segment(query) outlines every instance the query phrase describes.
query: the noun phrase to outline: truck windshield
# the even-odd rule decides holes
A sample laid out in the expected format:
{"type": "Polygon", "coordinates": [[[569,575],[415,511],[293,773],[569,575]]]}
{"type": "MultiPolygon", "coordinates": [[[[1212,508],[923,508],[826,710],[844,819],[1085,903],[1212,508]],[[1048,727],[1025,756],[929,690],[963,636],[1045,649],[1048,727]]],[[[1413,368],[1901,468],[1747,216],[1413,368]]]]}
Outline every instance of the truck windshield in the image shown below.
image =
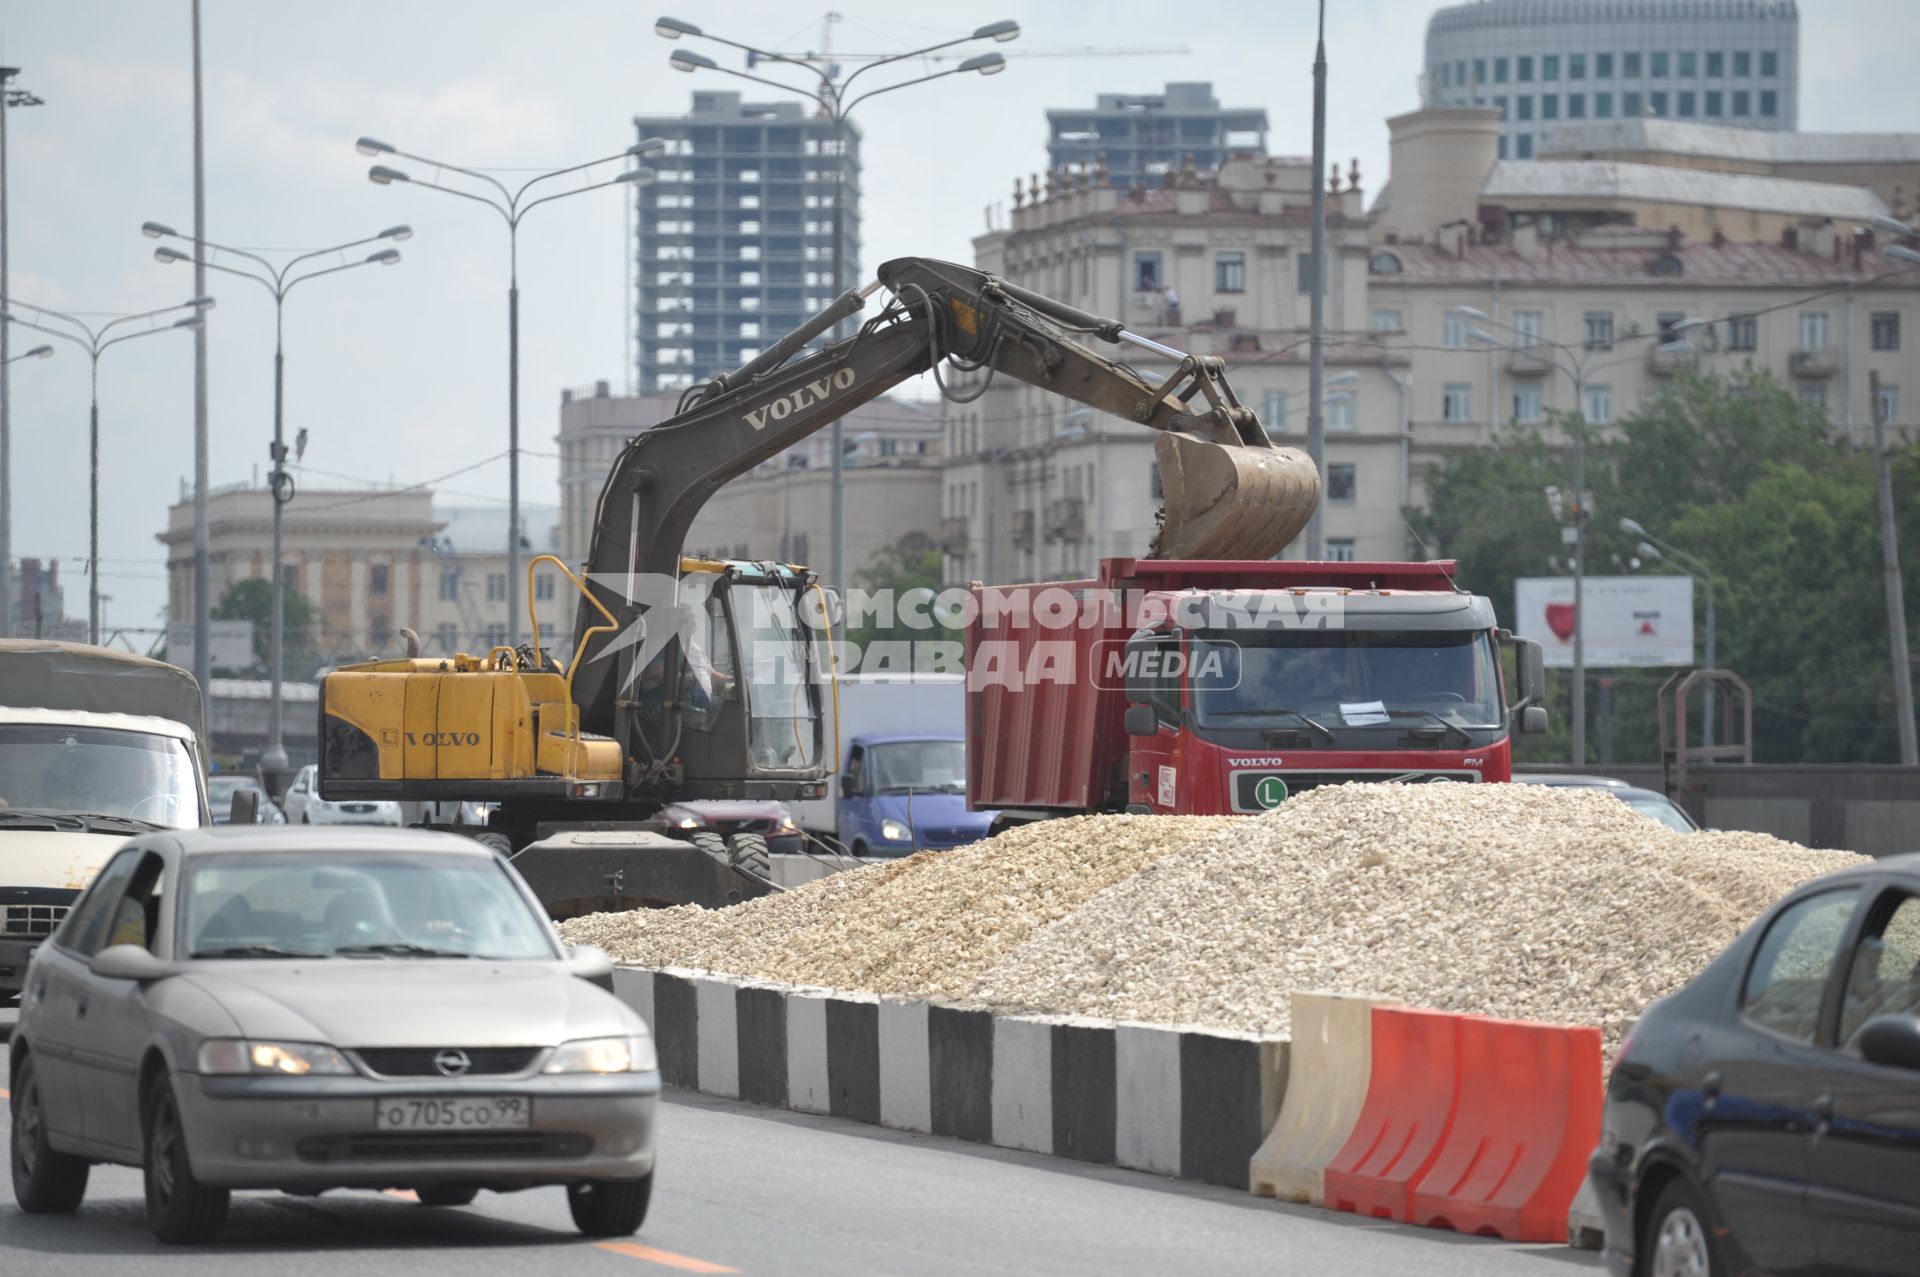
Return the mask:
{"type": "Polygon", "coordinates": [[[874,746],[871,755],[871,772],[876,793],[913,791],[924,792],[965,793],[965,769],[964,746],[961,741],[937,741],[888,742],[874,746]]]}
{"type": "Polygon", "coordinates": [[[1501,723],[1499,673],[1490,636],[1484,632],[1314,631],[1250,634],[1240,632],[1197,636],[1192,664],[1194,709],[1201,725],[1234,728],[1274,726],[1297,729],[1303,714],[1333,730],[1372,727],[1404,732],[1421,726],[1486,727],[1501,723]]]}
{"type": "Polygon", "coordinates": [[[40,812],[133,820],[167,828],[193,828],[200,824],[197,767],[184,742],[171,737],[136,731],[50,724],[0,725],[0,807],[13,812],[40,812]]]}
{"type": "Polygon", "coordinates": [[[773,770],[813,768],[821,758],[807,641],[798,618],[792,591],[785,586],[735,584],[731,591],[740,638],[750,721],[750,752],[756,767],[773,770]]]}

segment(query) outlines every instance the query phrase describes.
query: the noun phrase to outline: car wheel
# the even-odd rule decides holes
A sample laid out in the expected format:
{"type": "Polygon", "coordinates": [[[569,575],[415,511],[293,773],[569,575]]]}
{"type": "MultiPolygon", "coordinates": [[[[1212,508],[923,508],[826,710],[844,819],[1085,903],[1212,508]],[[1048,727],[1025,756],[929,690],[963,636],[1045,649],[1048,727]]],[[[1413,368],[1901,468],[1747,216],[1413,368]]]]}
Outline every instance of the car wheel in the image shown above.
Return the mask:
{"type": "Polygon", "coordinates": [[[22,1210],[28,1213],[70,1213],[78,1208],[86,1191],[90,1167],[84,1159],[51,1148],[43,1099],[37,1080],[35,1060],[29,1055],[17,1072],[11,1095],[12,1153],[12,1176],[15,1199],[22,1210]]]}
{"type": "Polygon", "coordinates": [[[149,1086],[146,1107],[146,1154],[144,1169],[146,1209],[150,1229],[161,1242],[171,1244],[201,1244],[216,1240],[223,1227],[230,1199],[229,1190],[202,1185],[193,1174],[189,1159],[182,1119],[170,1080],[163,1072],[149,1086]]]}
{"type": "Polygon", "coordinates": [[[1658,1197],[1645,1230],[1636,1247],[1640,1260],[1637,1271],[1643,1277],[1722,1277],[1727,1272],[1714,1245],[1713,1235],[1706,1223],[1707,1213],[1698,1193],[1684,1180],[1676,1179],[1668,1183],[1658,1197]]]}
{"type": "Polygon", "coordinates": [[[441,1184],[437,1185],[416,1186],[414,1191],[420,1204],[435,1207],[459,1207],[469,1205],[476,1199],[479,1189],[469,1185],[441,1184]]]}
{"type": "Polygon", "coordinates": [[[862,840],[856,839],[852,845],[851,849],[851,853],[854,857],[863,859],[868,856],[869,850],[866,843],[862,840]]]}
{"type": "Polygon", "coordinates": [[[614,1237],[631,1235],[639,1229],[644,1220],[649,1204],[652,1178],[651,1174],[643,1178],[632,1180],[592,1181],[567,1186],[568,1202],[574,1223],[582,1234],[592,1237],[614,1237]]]}

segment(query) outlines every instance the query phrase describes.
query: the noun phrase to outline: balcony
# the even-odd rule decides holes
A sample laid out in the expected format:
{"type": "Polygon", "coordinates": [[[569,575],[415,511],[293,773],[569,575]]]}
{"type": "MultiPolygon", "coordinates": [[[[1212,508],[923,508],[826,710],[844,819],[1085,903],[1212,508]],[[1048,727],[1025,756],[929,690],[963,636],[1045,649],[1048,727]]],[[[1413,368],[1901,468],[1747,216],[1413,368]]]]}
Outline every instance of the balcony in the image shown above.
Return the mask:
{"type": "Polygon", "coordinates": [[[1793,376],[1805,378],[1825,378],[1833,376],[1838,370],[1838,353],[1831,348],[1793,350],[1789,355],[1789,371],[1793,376]]]}
{"type": "Polygon", "coordinates": [[[949,554],[965,554],[970,546],[970,520],[965,517],[946,517],[941,520],[939,531],[939,545],[942,551],[949,554]]]}
{"type": "Polygon", "coordinates": [[[1048,541],[1078,542],[1085,539],[1085,507],[1083,497],[1066,497],[1048,501],[1045,513],[1045,536],[1048,541]]]}
{"type": "Polygon", "coordinates": [[[1692,350],[1677,352],[1664,351],[1656,347],[1648,352],[1648,369],[1653,376],[1671,376],[1678,372],[1692,370],[1698,366],[1698,352],[1692,350]]]}
{"type": "Polygon", "coordinates": [[[1543,376],[1553,371],[1554,366],[1545,352],[1531,349],[1514,349],[1507,352],[1504,363],[1505,370],[1510,376],[1523,377],[1543,376]]]}
{"type": "Polygon", "coordinates": [[[1023,551],[1031,551],[1035,543],[1035,516],[1033,511],[1029,509],[1015,512],[1012,520],[1011,541],[1016,548],[1023,551]]]}

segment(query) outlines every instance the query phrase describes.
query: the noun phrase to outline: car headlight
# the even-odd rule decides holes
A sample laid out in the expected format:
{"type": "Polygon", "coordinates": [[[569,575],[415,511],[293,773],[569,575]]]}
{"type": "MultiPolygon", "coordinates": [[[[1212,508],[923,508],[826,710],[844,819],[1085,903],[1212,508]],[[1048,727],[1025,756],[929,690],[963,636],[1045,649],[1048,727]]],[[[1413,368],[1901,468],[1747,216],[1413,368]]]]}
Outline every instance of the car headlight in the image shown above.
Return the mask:
{"type": "Polygon", "coordinates": [[[894,842],[903,842],[910,841],[912,836],[911,830],[905,822],[892,819],[885,819],[881,825],[881,834],[883,839],[894,842]]]}
{"type": "Polygon", "coordinates": [[[638,1035],[629,1037],[608,1037],[576,1040],[563,1043],[556,1049],[542,1072],[548,1074],[603,1074],[656,1071],[658,1066],[656,1050],[650,1036],[638,1035]]]}
{"type": "Polygon", "coordinates": [[[791,833],[798,832],[798,827],[789,814],[780,818],[775,827],[775,833],[791,833]]]}
{"type": "Polygon", "coordinates": [[[704,823],[701,818],[691,815],[683,815],[674,821],[674,827],[682,829],[693,829],[702,827],[704,823]]]}
{"type": "Polygon", "coordinates": [[[349,1074],[356,1072],[340,1052],[323,1044],[232,1039],[213,1039],[202,1044],[198,1057],[199,1071],[204,1074],[266,1074],[270,1075],[349,1074]]]}

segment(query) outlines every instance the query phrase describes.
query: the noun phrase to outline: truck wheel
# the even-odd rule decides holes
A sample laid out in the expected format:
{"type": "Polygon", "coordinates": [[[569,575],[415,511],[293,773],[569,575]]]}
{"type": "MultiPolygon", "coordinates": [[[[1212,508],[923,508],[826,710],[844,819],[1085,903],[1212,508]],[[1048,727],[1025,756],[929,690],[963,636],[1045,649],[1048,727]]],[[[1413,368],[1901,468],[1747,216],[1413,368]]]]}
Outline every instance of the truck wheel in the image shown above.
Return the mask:
{"type": "Polygon", "coordinates": [[[489,848],[501,857],[510,857],[512,853],[512,841],[507,835],[495,832],[487,832],[471,835],[472,841],[489,848]]]}
{"type": "Polygon", "coordinates": [[[765,838],[760,834],[743,833],[732,836],[728,841],[729,862],[739,868],[761,877],[769,877],[771,873],[770,853],[765,838]]]}
{"type": "Polygon", "coordinates": [[[729,853],[726,839],[717,832],[709,830],[699,830],[688,834],[687,839],[693,846],[723,863],[729,862],[729,853]]]}
{"type": "Polygon", "coordinates": [[[16,1202],[25,1213],[69,1213],[76,1210],[82,1201],[89,1178],[89,1165],[84,1159],[55,1150],[50,1146],[44,1100],[36,1079],[36,1060],[28,1055],[15,1075],[11,1096],[12,1152],[12,1180],[16,1202]]]}

